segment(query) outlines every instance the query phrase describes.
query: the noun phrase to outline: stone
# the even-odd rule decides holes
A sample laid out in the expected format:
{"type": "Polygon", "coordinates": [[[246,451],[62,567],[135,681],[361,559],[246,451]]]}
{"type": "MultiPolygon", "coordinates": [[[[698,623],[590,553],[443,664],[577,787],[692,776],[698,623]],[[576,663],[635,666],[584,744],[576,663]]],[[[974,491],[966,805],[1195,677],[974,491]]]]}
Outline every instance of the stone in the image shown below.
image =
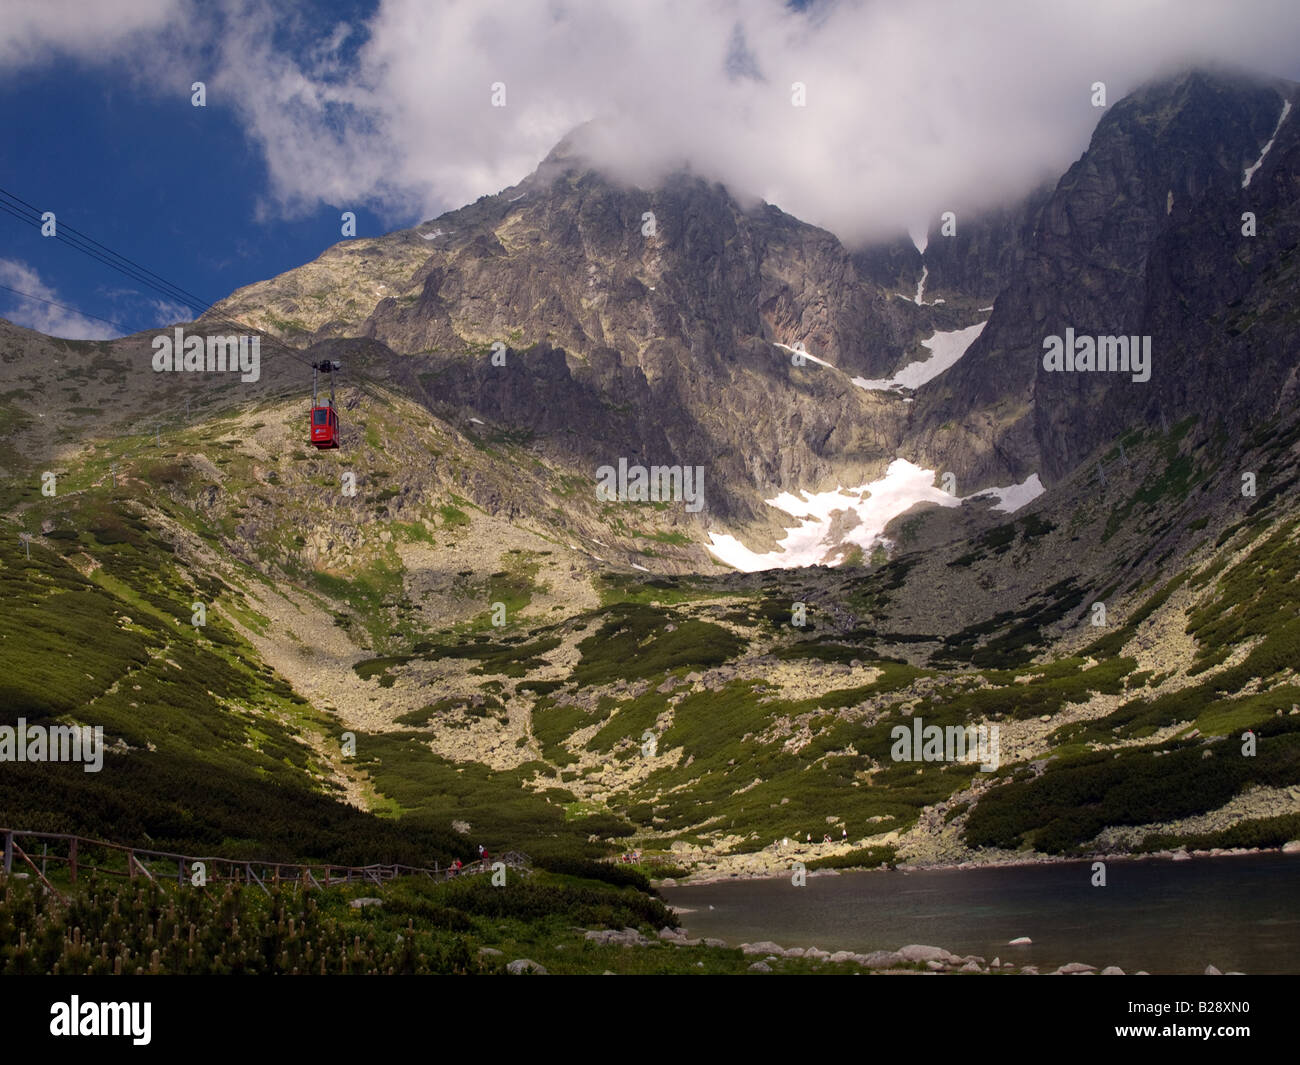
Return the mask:
{"type": "Polygon", "coordinates": [[[614,930],[592,930],[584,932],[584,938],[603,945],[614,944],[621,945],[626,947],[647,945],[650,941],[635,929],[627,928],[620,931],[614,930]]]}
{"type": "Polygon", "coordinates": [[[972,960],[967,962],[959,968],[958,972],[973,972],[978,973],[983,971],[979,964],[972,960]]]}
{"type": "Polygon", "coordinates": [[[956,960],[952,954],[944,949],[933,946],[913,944],[900,948],[898,952],[905,960],[913,962],[928,961],[949,961],[956,960]]]}
{"type": "Polygon", "coordinates": [[[1115,966],[1107,966],[1100,971],[1100,975],[1125,975],[1124,971],[1122,968],[1115,966]]]}
{"type": "Polygon", "coordinates": [[[1030,965],[1032,966],[1025,966],[1020,968],[1020,973],[1026,975],[1038,975],[1039,971],[1038,967],[1030,965]]]}
{"type": "Polygon", "coordinates": [[[776,944],[770,941],[761,941],[756,943],[743,943],[739,946],[743,953],[748,954],[783,954],[784,950],[776,944]]]}
{"type": "Polygon", "coordinates": [[[749,971],[760,972],[771,972],[773,971],[770,965],[764,961],[757,961],[749,966],[749,971]]]}
{"type": "Polygon", "coordinates": [[[503,956],[503,951],[495,948],[487,947],[480,947],[478,951],[479,955],[496,956],[503,956]]]}
{"type": "Polygon", "coordinates": [[[507,964],[507,969],[509,973],[517,975],[522,974],[548,975],[548,971],[544,967],[532,960],[526,959],[516,959],[507,964]]]}
{"type": "Polygon", "coordinates": [[[793,947],[795,948],[788,948],[783,952],[785,957],[790,958],[795,958],[804,956],[805,952],[805,948],[793,947]]]}
{"type": "Polygon", "coordinates": [[[1282,846],[1282,853],[1296,853],[1300,852],[1300,840],[1293,840],[1286,843],[1282,846]]]}
{"type": "Polygon", "coordinates": [[[705,937],[703,942],[706,947],[721,948],[725,948],[727,945],[726,941],[718,938],[705,937]]]}
{"type": "Polygon", "coordinates": [[[995,957],[991,964],[991,968],[1000,968],[1001,966],[1000,957],[995,957]]]}
{"type": "Polygon", "coordinates": [[[874,951],[862,957],[860,964],[869,969],[889,969],[903,964],[907,961],[900,953],[892,951],[874,951]]]}
{"type": "Polygon", "coordinates": [[[806,950],[804,955],[805,957],[820,960],[831,958],[831,953],[812,946],[806,950]]]}
{"type": "Polygon", "coordinates": [[[841,963],[847,961],[854,960],[855,956],[853,952],[845,950],[833,952],[829,957],[829,961],[833,963],[841,963]]]}
{"type": "Polygon", "coordinates": [[[1032,945],[1032,939],[1026,936],[1022,936],[1009,941],[1009,945],[1032,945]]]}
{"type": "Polygon", "coordinates": [[[383,906],[383,900],[375,897],[362,897],[351,900],[349,903],[350,908],[359,910],[369,906],[383,906]]]}
{"type": "Polygon", "coordinates": [[[1223,973],[1211,964],[1207,966],[1204,971],[1204,975],[1223,975],[1223,973]]]}
{"type": "Polygon", "coordinates": [[[947,967],[944,963],[936,960],[927,960],[925,963],[927,969],[934,971],[944,971],[947,967]]]}
{"type": "Polygon", "coordinates": [[[1065,975],[1087,973],[1095,971],[1096,967],[1085,963],[1078,963],[1076,962],[1063,965],[1056,970],[1056,974],[1065,975]]]}

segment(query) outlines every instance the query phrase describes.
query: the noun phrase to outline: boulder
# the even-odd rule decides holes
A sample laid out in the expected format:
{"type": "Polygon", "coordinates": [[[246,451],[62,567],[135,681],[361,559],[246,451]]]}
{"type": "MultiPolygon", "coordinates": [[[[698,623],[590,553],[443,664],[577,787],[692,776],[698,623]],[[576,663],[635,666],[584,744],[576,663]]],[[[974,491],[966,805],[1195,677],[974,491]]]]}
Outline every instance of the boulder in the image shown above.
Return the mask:
{"type": "Polygon", "coordinates": [[[959,972],[970,972],[979,973],[983,971],[979,964],[973,960],[967,962],[958,969],[959,972]]]}
{"type": "Polygon", "coordinates": [[[950,961],[955,960],[954,955],[942,948],[933,946],[913,944],[900,948],[898,952],[905,960],[913,962],[930,961],[950,961]]]}
{"type": "Polygon", "coordinates": [[[831,954],[829,960],[833,963],[839,963],[847,961],[855,960],[856,956],[853,951],[841,950],[831,954]]]}
{"type": "Polygon", "coordinates": [[[1018,937],[1010,941],[1008,945],[1032,945],[1032,938],[1025,936],[1018,937]]]}
{"type": "Polygon", "coordinates": [[[896,967],[903,964],[907,961],[900,953],[892,951],[875,951],[861,957],[860,964],[869,969],[886,969],[896,967]]]}
{"type": "Polygon", "coordinates": [[[744,954],[772,954],[774,953],[783,954],[784,950],[776,944],[770,941],[762,941],[755,943],[741,943],[740,948],[744,954]]]}
{"type": "Polygon", "coordinates": [[[604,929],[585,931],[584,938],[603,945],[612,944],[622,945],[626,947],[647,945],[650,941],[635,929],[626,928],[620,931],[604,929]]]}
{"type": "Polygon", "coordinates": [[[1284,844],[1282,848],[1282,853],[1300,853],[1300,840],[1292,840],[1284,844]]]}
{"type": "Polygon", "coordinates": [[[1024,975],[1038,975],[1039,971],[1038,967],[1030,965],[1032,966],[1025,966],[1020,968],[1020,973],[1024,975]]]}
{"type": "Polygon", "coordinates": [[[805,957],[819,960],[830,959],[831,953],[815,947],[807,949],[804,954],[805,957]]]}
{"type": "Polygon", "coordinates": [[[1125,975],[1124,971],[1122,968],[1115,966],[1107,966],[1100,971],[1100,975],[1125,975]]]}
{"type": "Polygon", "coordinates": [[[770,965],[764,961],[757,961],[749,966],[749,971],[760,972],[771,972],[773,971],[770,965]]]}
{"type": "Polygon", "coordinates": [[[704,945],[708,947],[719,948],[725,948],[727,945],[726,941],[718,938],[705,937],[703,941],[704,945]]]}
{"type": "Polygon", "coordinates": [[[1223,973],[1211,964],[1207,966],[1204,971],[1204,975],[1223,975],[1223,973]]]}
{"type": "Polygon", "coordinates": [[[383,900],[375,897],[362,897],[351,900],[349,903],[350,908],[359,910],[369,906],[383,906],[383,900]]]}
{"type": "Polygon", "coordinates": [[[548,975],[548,971],[544,967],[532,960],[527,958],[513,960],[507,964],[507,969],[509,973],[517,975],[521,974],[548,975]]]}
{"type": "Polygon", "coordinates": [[[1077,974],[1094,972],[1097,967],[1084,963],[1076,963],[1064,964],[1055,971],[1056,974],[1065,975],[1077,974]]]}

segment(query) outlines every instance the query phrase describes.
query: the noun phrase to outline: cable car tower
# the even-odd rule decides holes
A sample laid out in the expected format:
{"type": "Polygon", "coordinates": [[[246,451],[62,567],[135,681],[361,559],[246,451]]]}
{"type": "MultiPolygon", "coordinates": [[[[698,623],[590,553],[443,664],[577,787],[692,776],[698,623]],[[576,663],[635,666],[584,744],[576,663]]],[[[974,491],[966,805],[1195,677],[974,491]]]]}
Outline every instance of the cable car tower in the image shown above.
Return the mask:
{"type": "Polygon", "coordinates": [[[339,449],[339,424],[335,401],[334,381],[333,374],[341,369],[341,363],[337,361],[324,360],[312,362],[313,374],[313,393],[310,417],[310,443],[318,449],[339,449]],[[327,375],[329,382],[329,396],[327,405],[320,405],[318,399],[318,381],[321,374],[327,375]]]}

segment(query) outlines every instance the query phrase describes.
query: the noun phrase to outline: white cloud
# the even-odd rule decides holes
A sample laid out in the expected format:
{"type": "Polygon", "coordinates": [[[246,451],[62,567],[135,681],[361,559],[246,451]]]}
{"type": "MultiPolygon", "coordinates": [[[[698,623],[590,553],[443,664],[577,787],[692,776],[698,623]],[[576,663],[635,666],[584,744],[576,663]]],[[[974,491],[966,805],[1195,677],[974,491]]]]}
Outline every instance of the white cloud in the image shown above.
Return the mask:
{"type": "Polygon", "coordinates": [[[123,335],[107,323],[88,318],[65,306],[56,306],[60,302],[57,292],[43,283],[35,270],[20,260],[0,259],[0,291],[0,315],[13,323],[48,335],[69,339],[107,339],[123,335]],[[26,298],[5,288],[28,294],[26,298]]]}
{"type": "Polygon", "coordinates": [[[108,61],[124,49],[139,47],[142,36],[166,27],[180,18],[184,8],[181,0],[55,0],[5,0],[0,27],[0,72],[12,72],[44,63],[61,56],[108,61]]]}
{"type": "MultiPolygon", "coordinates": [[[[225,0],[221,8],[183,8],[157,0],[99,4],[122,18],[92,20],[112,46],[128,33],[186,35],[194,54],[210,59],[209,106],[232,104],[269,167],[268,212],[294,213],[326,203],[347,208],[369,205],[396,223],[427,218],[513,184],[530,172],[561,136],[589,118],[605,119],[591,145],[605,164],[644,180],[686,159],[699,172],[831,229],[849,242],[923,225],[943,210],[969,210],[1022,193],[1077,159],[1101,113],[1089,102],[1092,82],[1105,81],[1110,103],[1141,82],[1196,60],[1234,64],[1273,75],[1300,77],[1300,7],[1291,0],[1055,0],[989,0],[981,5],[941,0],[829,0],[800,13],[775,0],[553,0],[547,3],[512,0],[382,0],[366,25],[314,24],[312,10],[260,0],[225,0]],[[507,107],[491,107],[490,86],[506,84],[507,107]],[[795,80],[807,85],[807,107],[790,105],[795,80]]],[[[62,5],[32,3],[0,33],[0,57],[59,48],[93,57],[95,32],[42,12],[62,5]]],[[[183,70],[205,66],[154,51],[150,68],[168,93],[183,70]]]]}

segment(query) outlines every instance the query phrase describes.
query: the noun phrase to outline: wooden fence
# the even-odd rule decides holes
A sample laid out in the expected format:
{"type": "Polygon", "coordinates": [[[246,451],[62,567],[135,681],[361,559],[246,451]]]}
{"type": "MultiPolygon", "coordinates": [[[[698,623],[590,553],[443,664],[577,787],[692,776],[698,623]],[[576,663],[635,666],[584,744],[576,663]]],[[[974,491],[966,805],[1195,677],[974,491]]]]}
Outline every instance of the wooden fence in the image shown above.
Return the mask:
{"type": "Polygon", "coordinates": [[[179,855],[67,834],[35,832],[0,828],[0,837],[3,841],[3,875],[11,875],[15,858],[26,865],[49,890],[61,895],[47,877],[51,865],[67,869],[70,882],[76,884],[79,872],[91,867],[96,874],[154,881],[174,880],[183,886],[201,864],[206,882],[228,882],[256,885],[269,894],[269,885],[289,884],[309,890],[344,884],[373,884],[379,886],[399,876],[422,876],[438,881],[488,872],[499,861],[516,870],[528,870],[532,863],[527,855],[513,850],[491,860],[466,863],[458,870],[435,863],[432,868],[390,864],[348,866],[329,863],[307,864],[179,855]]]}

